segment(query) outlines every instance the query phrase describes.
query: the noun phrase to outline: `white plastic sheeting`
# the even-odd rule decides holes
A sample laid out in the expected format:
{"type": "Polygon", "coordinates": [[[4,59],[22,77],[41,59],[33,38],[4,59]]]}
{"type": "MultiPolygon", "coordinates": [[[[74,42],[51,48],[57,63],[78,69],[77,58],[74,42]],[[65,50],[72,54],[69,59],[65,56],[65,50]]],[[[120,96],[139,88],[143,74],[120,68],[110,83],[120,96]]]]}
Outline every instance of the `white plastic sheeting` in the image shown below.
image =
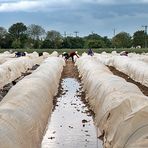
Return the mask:
{"type": "Polygon", "coordinates": [[[95,53],[94,58],[98,60],[100,60],[98,61],[106,65],[112,66],[112,64],[113,58],[112,60],[113,55],[109,54],[99,54],[95,53]]]}
{"type": "Polygon", "coordinates": [[[35,50],[33,53],[29,53],[25,52],[27,57],[31,58],[35,58],[39,57],[39,55],[35,50]]]}
{"type": "Polygon", "coordinates": [[[148,148],[148,137],[147,139],[148,133],[148,97],[144,96],[137,86],[131,83],[126,82],[124,79],[114,75],[110,72],[108,68],[97,61],[93,57],[83,56],[77,60],[76,64],[80,73],[82,77],[82,81],[87,94],[87,98],[96,116],[95,122],[97,127],[98,126],[100,131],[104,137],[104,148],[125,148],[136,147],[141,148],[143,144],[148,148]]]}
{"type": "Polygon", "coordinates": [[[59,55],[57,51],[53,51],[50,55],[51,56],[56,56],[57,57],[59,55]]]}
{"type": "Polygon", "coordinates": [[[0,53],[0,57],[9,57],[10,58],[15,56],[15,54],[13,53],[11,53],[7,51],[3,52],[5,53],[0,53]]]}
{"type": "Polygon", "coordinates": [[[40,148],[41,143],[44,131],[45,131],[46,125],[48,121],[48,118],[51,113],[52,107],[52,102],[53,96],[57,93],[58,89],[58,85],[63,67],[64,63],[63,59],[55,57],[50,57],[43,62],[31,75],[27,76],[16,84],[8,93],[4,98],[0,104],[0,147],[3,148],[40,148]]]}
{"type": "Polygon", "coordinates": [[[2,64],[9,60],[12,60],[12,58],[4,57],[0,57],[0,64],[2,64]]]}
{"type": "Polygon", "coordinates": [[[45,59],[49,57],[57,57],[58,55],[59,54],[55,51],[50,54],[46,52],[43,52],[43,56],[40,56],[39,58],[38,53],[34,52],[27,55],[27,56],[31,58],[34,64],[39,64],[40,65],[44,59],[45,59]]]}
{"type": "Polygon", "coordinates": [[[5,53],[0,53],[0,64],[1,64],[9,60],[10,60],[15,57],[15,54],[12,54],[8,52],[3,52],[5,53]]]}
{"type": "Polygon", "coordinates": [[[47,58],[51,55],[49,53],[45,52],[43,52],[43,58],[47,58]]]}
{"type": "Polygon", "coordinates": [[[49,57],[57,57],[58,55],[58,54],[55,50],[54,52],[50,54],[46,52],[43,52],[43,56],[38,57],[33,59],[32,60],[34,64],[39,64],[40,65],[43,61],[45,59],[49,57]]]}
{"type": "Polygon", "coordinates": [[[144,53],[146,54],[139,54],[133,53],[129,53],[128,56],[134,59],[143,61],[147,63],[148,63],[148,54],[144,53]]]}
{"type": "Polygon", "coordinates": [[[16,58],[12,60],[10,60],[6,62],[1,65],[0,66],[0,88],[1,88],[5,85],[11,82],[17,78],[21,76],[21,74],[25,72],[34,65],[36,64],[40,64],[43,60],[44,59],[39,57],[35,58],[25,57],[19,57],[21,58],[16,58]]]}
{"type": "Polygon", "coordinates": [[[148,87],[148,64],[142,61],[129,58],[130,57],[122,56],[107,56],[101,55],[97,55],[94,57],[100,61],[100,62],[105,64],[106,65],[112,66],[116,68],[117,70],[121,71],[126,74],[134,80],[148,87]]]}

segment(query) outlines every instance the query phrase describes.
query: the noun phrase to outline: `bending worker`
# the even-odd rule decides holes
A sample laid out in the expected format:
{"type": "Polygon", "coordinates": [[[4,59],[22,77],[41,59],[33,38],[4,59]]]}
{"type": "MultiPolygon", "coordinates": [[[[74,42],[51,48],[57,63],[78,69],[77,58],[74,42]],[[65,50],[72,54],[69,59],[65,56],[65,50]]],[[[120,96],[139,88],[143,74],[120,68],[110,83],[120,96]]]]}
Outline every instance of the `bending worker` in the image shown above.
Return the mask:
{"type": "Polygon", "coordinates": [[[63,52],[62,54],[62,58],[63,56],[66,61],[69,57],[69,54],[67,52],[63,52]]]}
{"type": "Polygon", "coordinates": [[[73,62],[74,62],[74,56],[77,56],[79,59],[79,54],[78,56],[77,51],[73,51],[69,53],[69,57],[71,57],[73,62]]]}

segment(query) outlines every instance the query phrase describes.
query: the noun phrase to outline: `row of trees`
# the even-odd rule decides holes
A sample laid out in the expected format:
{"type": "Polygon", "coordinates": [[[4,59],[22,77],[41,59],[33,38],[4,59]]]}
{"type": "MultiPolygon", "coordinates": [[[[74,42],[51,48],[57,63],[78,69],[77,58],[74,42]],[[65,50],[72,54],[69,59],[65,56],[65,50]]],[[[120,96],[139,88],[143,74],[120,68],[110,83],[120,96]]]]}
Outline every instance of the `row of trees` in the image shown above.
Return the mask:
{"type": "Polygon", "coordinates": [[[99,35],[94,33],[84,37],[75,37],[67,36],[63,37],[60,33],[60,32],[54,30],[48,31],[46,33],[45,29],[38,25],[32,24],[28,26],[20,22],[20,23],[13,24],[7,31],[4,27],[0,27],[0,48],[8,48],[6,49],[13,48],[50,48],[54,49],[65,48],[69,48],[73,49],[80,48],[112,48],[110,47],[119,48],[125,48],[141,46],[141,47],[145,47],[145,44],[148,39],[148,37],[144,31],[143,30],[139,31],[136,31],[133,36],[130,36],[130,34],[125,32],[121,32],[119,33],[111,39],[110,39],[105,36],[106,37],[102,37],[99,35]]]}
{"type": "Polygon", "coordinates": [[[137,31],[132,35],[134,36],[130,36],[130,34],[125,32],[121,32],[114,37],[112,39],[112,44],[114,47],[121,48],[128,48],[132,47],[137,48],[135,47],[140,47],[142,48],[147,47],[148,36],[142,29],[141,31],[137,31]]]}

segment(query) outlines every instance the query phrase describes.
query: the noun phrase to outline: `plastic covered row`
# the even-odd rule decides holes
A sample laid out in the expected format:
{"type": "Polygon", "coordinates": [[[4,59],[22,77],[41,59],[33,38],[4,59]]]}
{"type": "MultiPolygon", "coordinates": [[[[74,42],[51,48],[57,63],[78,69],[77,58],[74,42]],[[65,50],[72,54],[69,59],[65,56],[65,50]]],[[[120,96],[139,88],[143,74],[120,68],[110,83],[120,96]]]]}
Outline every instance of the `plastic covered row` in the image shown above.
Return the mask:
{"type": "Polygon", "coordinates": [[[148,147],[148,138],[147,140],[148,134],[148,97],[144,96],[137,86],[131,83],[125,81],[123,78],[113,75],[106,66],[95,60],[95,58],[84,55],[77,60],[76,64],[82,78],[83,86],[86,91],[86,98],[89,102],[93,111],[95,112],[95,121],[96,125],[101,133],[101,134],[97,136],[103,137],[104,147],[107,148],[119,148],[148,147]]]}
{"type": "Polygon", "coordinates": [[[0,65],[0,88],[1,88],[5,85],[11,82],[17,78],[21,76],[21,74],[25,72],[39,61],[42,61],[39,58],[31,59],[28,57],[19,57],[21,58],[16,58],[12,60],[10,60],[0,65]]]}
{"type": "Polygon", "coordinates": [[[133,59],[129,57],[123,56],[110,56],[106,57],[108,56],[106,56],[98,55],[94,57],[100,61],[100,62],[105,64],[106,65],[112,66],[116,68],[118,70],[124,73],[130,77],[137,82],[138,82],[148,87],[148,64],[142,61],[133,59]]]}
{"type": "Polygon", "coordinates": [[[41,143],[45,129],[52,111],[52,104],[53,96],[57,93],[62,70],[65,63],[63,59],[56,57],[50,57],[43,62],[32,74],[27,76],[16,84],[16,85],[12,87],[8,93],[3,99],[0,104],[0,147],[5,148],[41,148],[41,143]]]}

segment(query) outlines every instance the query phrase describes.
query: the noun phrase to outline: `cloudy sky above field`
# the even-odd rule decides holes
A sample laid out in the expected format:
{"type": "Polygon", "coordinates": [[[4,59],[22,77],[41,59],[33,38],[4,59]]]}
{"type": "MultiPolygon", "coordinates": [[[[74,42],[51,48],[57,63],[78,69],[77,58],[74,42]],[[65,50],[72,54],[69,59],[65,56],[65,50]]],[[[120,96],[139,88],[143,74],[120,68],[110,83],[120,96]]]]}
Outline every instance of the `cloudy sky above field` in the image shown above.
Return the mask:
{"type": "Polygon", "coordinates": [[[114,28],[117,34],[122,31],[129,32],[132,36],[132,33],[138,30],[143,30],[142,25],[148,25],[148,0],[89,0],[0,0],[0,26],[8,28],[13,24],[17,22],[22,22],[27,25],[34,24],[40,25],[46,30],[56,30],[63,34],[65,30],[69,34],[74,35],[73,31],[79,31],[79,36],[83,36],[87,35],[92,32],[97,33],[102,36],[112,37],[114,33],[114,28]]]}

